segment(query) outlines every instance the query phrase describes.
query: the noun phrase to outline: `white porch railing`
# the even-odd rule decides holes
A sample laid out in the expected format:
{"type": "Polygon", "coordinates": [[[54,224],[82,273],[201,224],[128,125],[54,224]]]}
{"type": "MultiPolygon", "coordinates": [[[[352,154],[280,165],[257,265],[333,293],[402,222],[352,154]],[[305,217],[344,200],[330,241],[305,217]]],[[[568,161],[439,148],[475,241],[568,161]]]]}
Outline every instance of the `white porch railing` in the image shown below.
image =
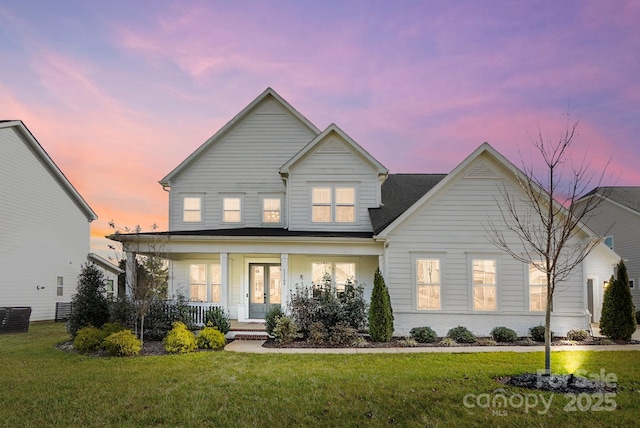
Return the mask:
{"type": "Polygon", "coordinates": [[[196,326],[205,326],[205,316],[208,310],[215,307],[219,307],[220,305],[215,303],[197,302],[189,302],[189,311],[192,318],[193,322],[196,326]]]}

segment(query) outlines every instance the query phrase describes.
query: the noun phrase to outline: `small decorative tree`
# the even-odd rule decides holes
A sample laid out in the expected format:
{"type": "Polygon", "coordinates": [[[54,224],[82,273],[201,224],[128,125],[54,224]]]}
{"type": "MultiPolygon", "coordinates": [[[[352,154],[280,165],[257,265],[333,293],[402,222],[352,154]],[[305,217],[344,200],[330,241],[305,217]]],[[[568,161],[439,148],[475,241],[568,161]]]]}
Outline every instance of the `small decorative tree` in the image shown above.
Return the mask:
{"type": "Polygon", "coordinates": [[[106,296],[106,286],[103,272],[93,264],[84,264],[78,279],[77,293],[72,298],[71,311],[67,325],[67,329],[71,336],[75,337],[77,331],[84,327],[91,326],[98,328],[102,327],[109,319],[109,308],[106,296]]]}
{"type": "Polygon", "coordinates": [[[394,328],[393,323],[394,319],[391,306],[389,294],[383,277],[378,267],[375,273],[374,278],[374,286],[372,291],[371,302],[368,315],[369,328],[369,332],[372,340],[378,342],[388,342],[392,336],[394,328]]]}
{"type": "Polygon", "coordinates": [[[613,340],[629,340],[636,329],[635,309],[633,303],[630,291],[627,270],[623,261],[621,260],[617,267],[617,278],[612,277],[609,284],[604,293],[603,304],[600,321],[600,329],[601,333],[613,340]]]}

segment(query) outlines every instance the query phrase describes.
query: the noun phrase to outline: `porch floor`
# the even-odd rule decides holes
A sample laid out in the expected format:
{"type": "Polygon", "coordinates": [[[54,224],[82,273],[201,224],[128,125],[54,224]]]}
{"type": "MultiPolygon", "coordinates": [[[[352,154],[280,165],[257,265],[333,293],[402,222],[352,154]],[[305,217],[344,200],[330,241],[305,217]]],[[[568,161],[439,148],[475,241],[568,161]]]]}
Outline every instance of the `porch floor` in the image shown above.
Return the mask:
{"type": "Polygon", "coordinates": [[[236,320],[230,320],[231,326],[230,331],[254,332],[266,332],[265,322],[240,322],[236,320]]]}

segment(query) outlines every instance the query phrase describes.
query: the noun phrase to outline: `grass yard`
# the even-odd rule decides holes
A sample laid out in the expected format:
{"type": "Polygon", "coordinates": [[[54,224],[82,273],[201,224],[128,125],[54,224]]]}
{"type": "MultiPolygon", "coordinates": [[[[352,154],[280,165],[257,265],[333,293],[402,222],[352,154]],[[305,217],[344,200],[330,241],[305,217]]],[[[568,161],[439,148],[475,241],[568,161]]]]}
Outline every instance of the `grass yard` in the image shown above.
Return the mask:
{"type": "Polygon", "coordinates": [[[551,405],[546,413],[542,401],[533,407],[541,392],[502,386],[493,378],[527,371],[534,372],[543,365],[543,353],[415,354],[322,355],[242,354],[227,352],[201,352],[189,355],[129,358],[98,358],[63,352],[54,345],[67,339],[63,324],[37,323],[31,325],[29,334],[0,335],[0,427],[71,426],[354,426],[516,426],[636,426],[640,417],[640,352],[557,352],[552,355],[553,372],[566,373],[580,369],[587,373],[611,373],[617,375],[618,391],[615,397],[579,396],[574,398],[544,393],[541,398],[551,405]],[[497,395],[508,398],[507,408],[491,404],[497,395]]]}

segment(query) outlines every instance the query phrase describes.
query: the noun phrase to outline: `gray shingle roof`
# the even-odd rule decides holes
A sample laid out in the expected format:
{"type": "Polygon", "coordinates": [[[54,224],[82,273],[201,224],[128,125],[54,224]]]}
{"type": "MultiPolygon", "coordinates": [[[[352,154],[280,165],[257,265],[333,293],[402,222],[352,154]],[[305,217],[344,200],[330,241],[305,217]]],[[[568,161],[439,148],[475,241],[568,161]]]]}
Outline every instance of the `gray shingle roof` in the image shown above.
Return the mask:
{"type": "Polygon", "coordinates": [[[375,234],[379,233],[415,203],[424,195],[441,181],[448,174],[389,174],[382,187],[381,192],[383,206],[379,208],[373,208],[369,209],[370,216],[375,234]]]}
{"type": "Polygon", "coordinates": [[[593,195],[597,193],[604,196],[608,199],[622,205],[639,213],[640,213],[640,187],[636,186],[621,187],[613,186],[601,187],[596,188],[587,194],[585,197],[593,195]]]}

